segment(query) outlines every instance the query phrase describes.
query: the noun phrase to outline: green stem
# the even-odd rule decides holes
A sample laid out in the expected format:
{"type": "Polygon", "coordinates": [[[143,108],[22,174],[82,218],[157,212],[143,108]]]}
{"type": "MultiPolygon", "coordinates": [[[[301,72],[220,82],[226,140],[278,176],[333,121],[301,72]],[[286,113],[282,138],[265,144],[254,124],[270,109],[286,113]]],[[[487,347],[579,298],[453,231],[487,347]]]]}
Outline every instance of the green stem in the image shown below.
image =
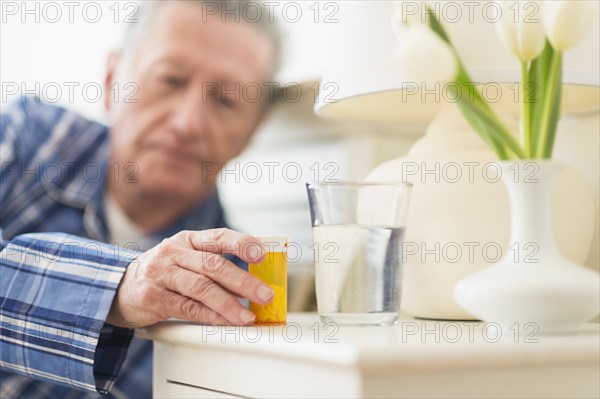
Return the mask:
{"type": "Polygon", "coordinates": [[[483,107],[474,103],[469,103],[468,101],[460,100],[462,102],[467,105],[468,109],[475,113],[483,125],[487,126],[487,130],[493,138],[507,147],[511,151],[512,151],[517,158],[523,159],[527,158],[525,153],[511,133],[504,127],[502,123],[498,121],[494,114],[489,111],[487,107],[483,107]]]}
{"type": "Polygon", "coordinates": [[[528,61],[521,61],[521,73],[522,77],[521,82],[521,96],[522,114],[521,125],[524,150],[527,156],[530,157],[534,154],[531,153],[531,135],[530,116],[529,93],[529,80],[528,61]]]}
{"type": "MultiPolygon", "coordinates": [[[[473,102],[459,97],[459,103],[462,112],[471,125],[484,140],[497,154],[502,159],[509,159],[514,155],[518,158],[522,159],[527,158],[527,154],[521,147],[518,142],[497,117],[493,110],[473,86],[473,102]]],[[[469,92],[468,83],[473,81],[462,64],[460,57],[446,32],[443,27],[439,22],[434,12],[428,8],[429,17],[429,24],[432,30],[443,40],[449,45],[454,53],[459,66],[458,76],[456,77],[456,81],[461,87],[469,92]]]]}
{"type": "MultiPolygon", "coordinates": [[[[497,117],[490,106],[483,98],[472,83],[467,71],[460,64],[459,69],[459,75],[456,82],[461,85],[462,89],[473,95],[473,101],[464,98],[464,96],[459,99],[466,109],[470,110],[487,128],[484,134],[490,135],[499,144],[506,146],[508,150],[512,151],[516,157],[523,159],[528,157],[512,134],[508,131],[502,122],[497,117]]],[[[505,156],[511,155],[504,150],[505,156]]]]}
{"type": "Polygon", "coordinates": [[[542,110],[540,116],[541,122],[539,132],[535,132],[539,135],[536,150],[536,158],[545,158],[545,156],[548,152],[547,146],[549,142],[553,142],[553,136],[555,132],[551,132],[552,119],[556,116],[552,115],[554,108],[555,94],[559,88],[560,79],[557,79],[557,74],[562,74],[561,61],[562,54],[558,51],[554,51],[550,60],[550,66],[547,79],[548,87],[542,100],[542,110]]]}
{"type": "Polygon", "coordinates": [[[464,117],[470,125],[480,136],[483,140],[497,155],[502,160],[507,160],[511,158],[504,145],[494,138],[486,125],[482,123],[481,118],[477,117],[477,113],[469,109],[470,104],[460,100],[457,105],[464,117]]]}

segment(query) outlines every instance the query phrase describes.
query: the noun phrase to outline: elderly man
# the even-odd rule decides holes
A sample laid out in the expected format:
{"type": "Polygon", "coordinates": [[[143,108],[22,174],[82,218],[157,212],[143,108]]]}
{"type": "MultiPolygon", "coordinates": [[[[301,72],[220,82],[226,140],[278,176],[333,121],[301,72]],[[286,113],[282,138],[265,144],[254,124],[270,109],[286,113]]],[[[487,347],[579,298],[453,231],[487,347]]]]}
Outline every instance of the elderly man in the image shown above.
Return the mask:
{"type": "Polygon", "coordinates": [[[137,92],[133,101],[106,96],[106,106],[111,122],[110,130],[62,109],[25,99],[1,115],[0,267],[1,321],[0,397],[97,397],[108,392],[108,397],[151,397],[151,343],[132,339],[133,329],[173,317],[205,323],[250,324],[255,316],[240,304],[239,297],[266,304],[274,297],[271,289],[224,257],[231,254],[247,262],[260,261],[265,252],[257,238],[226,229],[215,187],[218,168],[243,150],[266,110],[267,95],[260,102],[231,92],[248,83],[262,84],[272,75],[278,50],[277,41],[267,10],[262,8],[262,19],[251,22],[239,15],[239,1],[166,1],[143,5],[138,22],[129,29],[122,52],[110,55],[105,83],[107,93],[113,85],[134,81],[137,92]]]}

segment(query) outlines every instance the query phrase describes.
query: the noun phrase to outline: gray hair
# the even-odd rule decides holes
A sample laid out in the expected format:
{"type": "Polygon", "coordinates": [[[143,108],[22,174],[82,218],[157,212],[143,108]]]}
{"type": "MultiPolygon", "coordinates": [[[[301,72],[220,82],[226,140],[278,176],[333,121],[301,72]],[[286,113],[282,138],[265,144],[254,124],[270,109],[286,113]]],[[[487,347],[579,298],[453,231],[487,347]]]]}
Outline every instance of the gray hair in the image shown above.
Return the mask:
{"type": "MultiPolygon", "coordinates": [[[[203,7],[203,14],[220,16],[222,21],[241,22],[251,23],[271,40],[274,47],[274,61],[268,78],[272,81],[280,65],[281,49],[281,34],[277,20],[261,0],[179,0],[183,2],[199,5],[203,7]]],[[[160,5],[171,2],[167,0],[147,0],[141,2],[130,19],[137,22],[131,23],[126,31],[121,51],[125,57],[132,54],[151,28],[155,17],[160,11],[160,5]]]]}

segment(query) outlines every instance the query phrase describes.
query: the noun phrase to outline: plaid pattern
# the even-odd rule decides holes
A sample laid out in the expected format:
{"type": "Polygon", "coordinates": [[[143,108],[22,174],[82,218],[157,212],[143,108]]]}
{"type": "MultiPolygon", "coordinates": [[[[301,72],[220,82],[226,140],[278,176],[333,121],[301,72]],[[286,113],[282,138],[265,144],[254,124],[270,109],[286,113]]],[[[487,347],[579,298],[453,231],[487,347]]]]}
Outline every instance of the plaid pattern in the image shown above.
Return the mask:
{"type": "Polygon", "coordinates": [[[125,398],[151,397],[152,346],[150,342],[133,339],[133,330],[109,326],[105,321],[119,283],[128,265],[138,254],[178,231],[186,229],[204,229],[225,226],[223,213],[216,194],[165,230],[145,237],[142,242],[117,245],[106,244],[108,236],[103,207],[103,186],[110,170],[108,163],[108,129],[60,108],[41,103],[36,99],[26,99],[0,113],[0,398],[97,398],[108,392],[104,397],[125,398]]]}

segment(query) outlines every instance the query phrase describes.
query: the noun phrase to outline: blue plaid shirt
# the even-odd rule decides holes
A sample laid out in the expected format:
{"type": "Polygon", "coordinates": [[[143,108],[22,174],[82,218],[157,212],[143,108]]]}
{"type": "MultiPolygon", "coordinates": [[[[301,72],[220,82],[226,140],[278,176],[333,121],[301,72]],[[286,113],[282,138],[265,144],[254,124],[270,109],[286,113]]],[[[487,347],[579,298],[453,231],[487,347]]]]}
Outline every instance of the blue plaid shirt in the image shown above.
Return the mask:
{"type": "Polygon", "coordinates": [[[108,129],[104,126],[87,120],[63,109],[42,103],[35,99],[26,99],[0,113],[0,398],[97,398],[104,394],[109,398],[151,398],[152,343],[148,341],[133,339],[133,330],[113,327],[105,322],[118,285],[128,265],[138,254],[180,230],[198,230],[225,226],[224,216],[216,194],[164,231],[149,235],[140,243],[129,243],[129,249],[106,244],[109,235],[103,209],[104,182],[108,175],[108,129]]]}

